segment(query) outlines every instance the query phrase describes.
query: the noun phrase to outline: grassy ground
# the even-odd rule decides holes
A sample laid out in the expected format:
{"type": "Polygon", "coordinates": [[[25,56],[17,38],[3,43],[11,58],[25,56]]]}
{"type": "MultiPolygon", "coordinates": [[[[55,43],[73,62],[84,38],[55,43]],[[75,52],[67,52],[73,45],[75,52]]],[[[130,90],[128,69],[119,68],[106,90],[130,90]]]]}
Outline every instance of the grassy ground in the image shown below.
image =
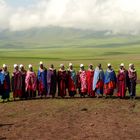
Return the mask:
{"type": "MultiPolygon", "coordinates": [[[[50,67],[48,66],[53,63],[58,70],[60,63],[64,63],[67,69],[69,62],[72,62],[74,65],[76,70],[79,70],[79,66],[81,62],[82,63],[86,66],[86,69],[91,62],[95,68],[97,64],[100,63],[103,65],[103,68],[105,71],[107,63],[111,63],[117,73],[119,65],[123,62],[125,65],[127,69],[129,64],[130,63],[134,63],[138,73],[138,79],[140,79],[140,46],[140,42],[138,38],[130,37],[114,37],[110,38],[100,38],[102,39],[96,38],[90,38],[63,40],[56,39],[42,42],[38,40],[34,40],[34,42],[30,40],[20,41],[21,40],[15,41],[15,40],[7,42],[2,40],[0,40],[0,65],[4,64],[5,62],[8,66],[10,73],[13,71],[13,64],[17,63],[18,64],[24,64],[27,69],[27,65],[31,63],[34,67],[34,70],[37,71],[39,62],[43,61],[46,67],[50,67]]],[[[138,84],[137,89],[138,93],[140,93],[140,88],[138,84]]]]}

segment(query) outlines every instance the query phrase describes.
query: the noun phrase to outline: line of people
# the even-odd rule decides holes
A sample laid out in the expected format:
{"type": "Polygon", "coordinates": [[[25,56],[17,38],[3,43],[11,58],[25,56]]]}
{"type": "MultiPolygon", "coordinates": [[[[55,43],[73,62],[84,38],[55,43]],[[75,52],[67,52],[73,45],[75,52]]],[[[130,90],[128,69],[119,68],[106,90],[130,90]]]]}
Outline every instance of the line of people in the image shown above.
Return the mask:
{"type": "Polygon", "coordinates": [[[12,77],[10,79],[10,75],[8,71],[7,65],[3,64],[3,68],[0,71],[0,94],[2,97],[3,101],[9,101],[10,93],[12,90],[14,101],[18,98],[23,99],[28,99],[36,97],[36,93],[38,90],[38,96],[42,97],[45,96],[45,97],[50,96],[55,97],[57,89],[58,89],[58,96],[65,97],[67,89],[70,97],[74,97],[77,93],[77,90],[81,97],[85,97],[87,95],[91,97],[95,97],[96,96],[98,98],[104,94],[106,98],[113,95],[114,94],[114,90],[117,89],[117,96],[121,98],[125,98],[126,93],[127,89],[128,89],[130,96],[130,98],[135,98],[136,96],[136,89],[137,73],[134,64],[129,64],[129,68],[130,69],[126,70],[124,64],[122,63],[119,68],[118,74],[116,76],[115,72],[110,64],[107,65],[107,70],[104,72],[100,63],[94,70],[92,64],[89,65],[88,70],[85,70],[84,65],[82,64],[80,65],[80,69],[77,73],[74,69],[72,63],[69,63],[69,67],[68,70],[65,70],[65,66],[61,63],[60,68],[57,72],[53,65],[51,65],[48,69],[44,67],[43,62],[40,62],[39,67],[37,74],[34,72],[33,67],[31,64],[28,67],[28,71],[26,71],[23,65],[18,66],[17,64],[14,64],[14,70],[12,74],[12,77]]]}

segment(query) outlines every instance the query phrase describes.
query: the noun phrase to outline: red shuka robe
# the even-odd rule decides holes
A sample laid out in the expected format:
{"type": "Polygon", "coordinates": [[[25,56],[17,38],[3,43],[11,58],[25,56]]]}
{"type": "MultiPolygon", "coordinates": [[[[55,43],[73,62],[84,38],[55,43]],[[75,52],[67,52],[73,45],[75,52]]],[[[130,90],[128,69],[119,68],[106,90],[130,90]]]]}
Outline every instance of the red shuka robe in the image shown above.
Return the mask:
{"type": "Polygon", "coordinates": [[[61,70],[61,68],[58,72],[58,96],[64,97],[66,94],[66,88],[67,86],[66,87],[67,83],[66,85],[67,78],[67,74],[65,70],[61,70]]]}
{"type": "Polygon", "coordinates": [[[119,70],[117,77],[117,81],[118,91],[118,95],[117,93],[118,97],[125,97],[126,89],[126,76],[125,71],[119,70]]]}
{"type": "Polygon", "coordinates": [[[17,71],[15,70],[12,75],[12,82],[13,96],[14,98],[19,97],[23,96],[22,95],[22,75],[20,71],[17,71]]]}
{"type": "Polygon", "coordinates": [[[90,68],[87,72],[87,91],[89,96],[95,96],[95,93],[92,88],[93,84],[94,70],[90,70],[90,68]]]}

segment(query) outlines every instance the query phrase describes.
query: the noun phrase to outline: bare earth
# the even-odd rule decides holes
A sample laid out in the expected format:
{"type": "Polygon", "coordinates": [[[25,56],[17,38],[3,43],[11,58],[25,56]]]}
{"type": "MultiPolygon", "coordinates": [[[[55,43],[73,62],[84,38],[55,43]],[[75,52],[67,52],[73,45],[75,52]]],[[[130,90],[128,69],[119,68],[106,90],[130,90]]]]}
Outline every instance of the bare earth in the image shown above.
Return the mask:
{"type": "Polygon", "coordinates": [[[6,140],[4,139],[13,140],[136,140],[140,139],[140,100],[138,99],[134,101],[132,100],[110,99],[96,99],[88,98],[84,99],[78,98],[73,99],[42,99],[26,101],[21,101],[6,103],[0,103],[0,140],[6,140]]]}

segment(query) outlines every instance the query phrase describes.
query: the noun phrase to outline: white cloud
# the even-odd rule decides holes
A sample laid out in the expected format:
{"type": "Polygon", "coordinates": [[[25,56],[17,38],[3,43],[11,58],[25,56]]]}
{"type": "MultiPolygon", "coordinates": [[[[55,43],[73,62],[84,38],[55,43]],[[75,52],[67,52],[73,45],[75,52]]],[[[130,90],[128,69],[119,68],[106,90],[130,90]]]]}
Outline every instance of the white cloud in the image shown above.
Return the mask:
{"type": "Polygon", "coordinates": [[[8,27],[9,25],[9,21],[10,15],[11,11],[10,13],[11,9],[6,3],[4,0],[0,0],[0,29],[4,29],[8,27]]]}
{"type": "Polygon", "coordinates": [[[100,30],[107,30],[112,32],[112,33],[135,34],[139,34],[140,32],[140,1],[138,0],[41,0],[37,3],[28,7],[20,7],[15,10],[11,10],[12,8],[5,3],[4,0],[0,0],[0,25],[4,27],[3,28],[7,26],[10,30],[22,30],[29,29],[33,27],[43,27],[51,25],[56,26],[69,27],[85,29],[90,29],[99,31],[100,30]],[[9,11],[12,11],[9,15],[9,11]],[[1,12],[3,13],[5,14],[1,14],[1,12]]]}

